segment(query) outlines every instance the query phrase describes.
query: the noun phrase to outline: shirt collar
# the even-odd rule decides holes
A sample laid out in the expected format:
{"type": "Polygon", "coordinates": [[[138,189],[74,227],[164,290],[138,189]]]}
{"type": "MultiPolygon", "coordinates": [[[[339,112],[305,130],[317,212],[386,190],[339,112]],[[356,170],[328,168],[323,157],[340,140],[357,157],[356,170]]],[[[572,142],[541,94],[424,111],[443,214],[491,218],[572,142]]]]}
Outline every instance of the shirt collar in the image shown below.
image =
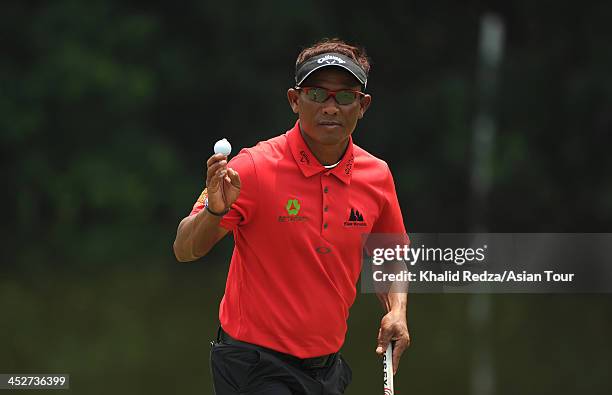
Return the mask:
{"type": "Polygon", "coordinates": [[[328,172],[334,175],[340,180],[346,184],[350,184],[353,168],[354,157],[352,137],[350,135],[346,151],[339,164],[332,169],[325,169],[314,156],[301,135],[299,123],[299,118],[293,128],[286,133],[287,138],[293,157],[304,176],[309,177],[324,172],[328,172]]]}

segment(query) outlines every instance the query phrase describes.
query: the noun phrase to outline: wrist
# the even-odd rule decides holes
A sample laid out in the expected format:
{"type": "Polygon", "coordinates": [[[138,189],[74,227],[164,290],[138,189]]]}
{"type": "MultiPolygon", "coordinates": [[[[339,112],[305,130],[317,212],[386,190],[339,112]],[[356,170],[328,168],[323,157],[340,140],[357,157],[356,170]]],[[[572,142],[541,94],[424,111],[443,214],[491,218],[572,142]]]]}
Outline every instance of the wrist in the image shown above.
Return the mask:
{"type": "Polygon", "coordinates": [[[394,315],[401,316],[405,317],[407,315],[406,312],[406,308],[404,307],[392,307],[389,312],[390,313],[394,315]]]}
{"type": "Polygon", "coordinates": [[[407,299],[406,294],[395,293],[389,295],[389,311],[395,313],[406,314],[407,306],[407,299]]]}
{"type": "Polygon", "coordinates": [[[221,212],[216,212],[210,209],[211,208],[207,205],[205,208],[208,213],[216,217],[222,217],[229,212],[229,209],[227,209],[221,212]]]}

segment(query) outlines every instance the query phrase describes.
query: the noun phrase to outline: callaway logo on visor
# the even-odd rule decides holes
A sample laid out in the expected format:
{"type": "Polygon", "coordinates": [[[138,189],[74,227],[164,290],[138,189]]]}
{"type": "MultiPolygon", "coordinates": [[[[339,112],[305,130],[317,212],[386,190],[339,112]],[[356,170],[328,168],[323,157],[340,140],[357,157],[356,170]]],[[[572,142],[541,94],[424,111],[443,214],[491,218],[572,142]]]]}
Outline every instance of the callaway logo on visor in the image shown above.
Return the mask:
{"type": "Polygon", "coordinates": [[[300,86],[307,77],[315,71],[323,67],[332,66],[343,68],[348,71],[362,84],[364,89],[365,89],[367,82],[367,76],[364,70],[351,58],[338,53],[325,53],[311,58],[297,65],[295,75],[296,86],[300,86]]]}
{"type": "Polygon", "coordinates": [[[327,55],[325,56],[317,59],[317,63],[321,64],[322,63],[332,64],[339,63],[343,64],[346,63],[346,62],[337,56],[333,55],[327,55]]]}

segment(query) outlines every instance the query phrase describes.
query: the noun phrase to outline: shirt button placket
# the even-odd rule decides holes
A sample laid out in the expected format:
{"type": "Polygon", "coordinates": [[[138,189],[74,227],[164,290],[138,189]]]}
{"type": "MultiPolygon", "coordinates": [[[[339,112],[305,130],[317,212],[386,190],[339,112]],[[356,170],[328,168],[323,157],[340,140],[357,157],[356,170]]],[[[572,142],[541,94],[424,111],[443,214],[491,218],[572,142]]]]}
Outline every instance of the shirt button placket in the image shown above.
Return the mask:
{"type": "Polygon", "coordinates": [[[328,186],[327,185],[323,185],[323,216],[322,214],[323,219],[322,224],[323,222],[323,231],[327,230],[328,228],[328,220],[327,215],[328,209],[327,198],[329,190],[328,186]]]}

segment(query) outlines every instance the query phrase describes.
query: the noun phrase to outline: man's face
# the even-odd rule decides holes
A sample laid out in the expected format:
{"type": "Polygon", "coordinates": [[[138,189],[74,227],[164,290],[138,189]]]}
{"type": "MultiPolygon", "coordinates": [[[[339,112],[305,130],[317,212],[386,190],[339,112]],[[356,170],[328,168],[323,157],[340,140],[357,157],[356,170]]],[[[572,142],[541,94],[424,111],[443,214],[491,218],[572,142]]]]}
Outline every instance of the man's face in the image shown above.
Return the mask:
{"type": "MultiPolygon", "coordinates": [[[[323,145],[336,145],[347,140],[354,130],[358,119],[361,119],[371,102],[371,95],[366,95],[357,99],[351,104],[341,105],[336,102],[335,98],[330,95],[324,103],[318,103],[310,100],[302,90],[288,89],[288,99],[293,111],[299,115],[301,129],[311,141],[323,145]]],[[[345,89],[361,90],[359,82],[349,72],[337,67],[326,67],[316,71],[302,83],[301,87],[319,87],[334,91],[345,89]]]]}

